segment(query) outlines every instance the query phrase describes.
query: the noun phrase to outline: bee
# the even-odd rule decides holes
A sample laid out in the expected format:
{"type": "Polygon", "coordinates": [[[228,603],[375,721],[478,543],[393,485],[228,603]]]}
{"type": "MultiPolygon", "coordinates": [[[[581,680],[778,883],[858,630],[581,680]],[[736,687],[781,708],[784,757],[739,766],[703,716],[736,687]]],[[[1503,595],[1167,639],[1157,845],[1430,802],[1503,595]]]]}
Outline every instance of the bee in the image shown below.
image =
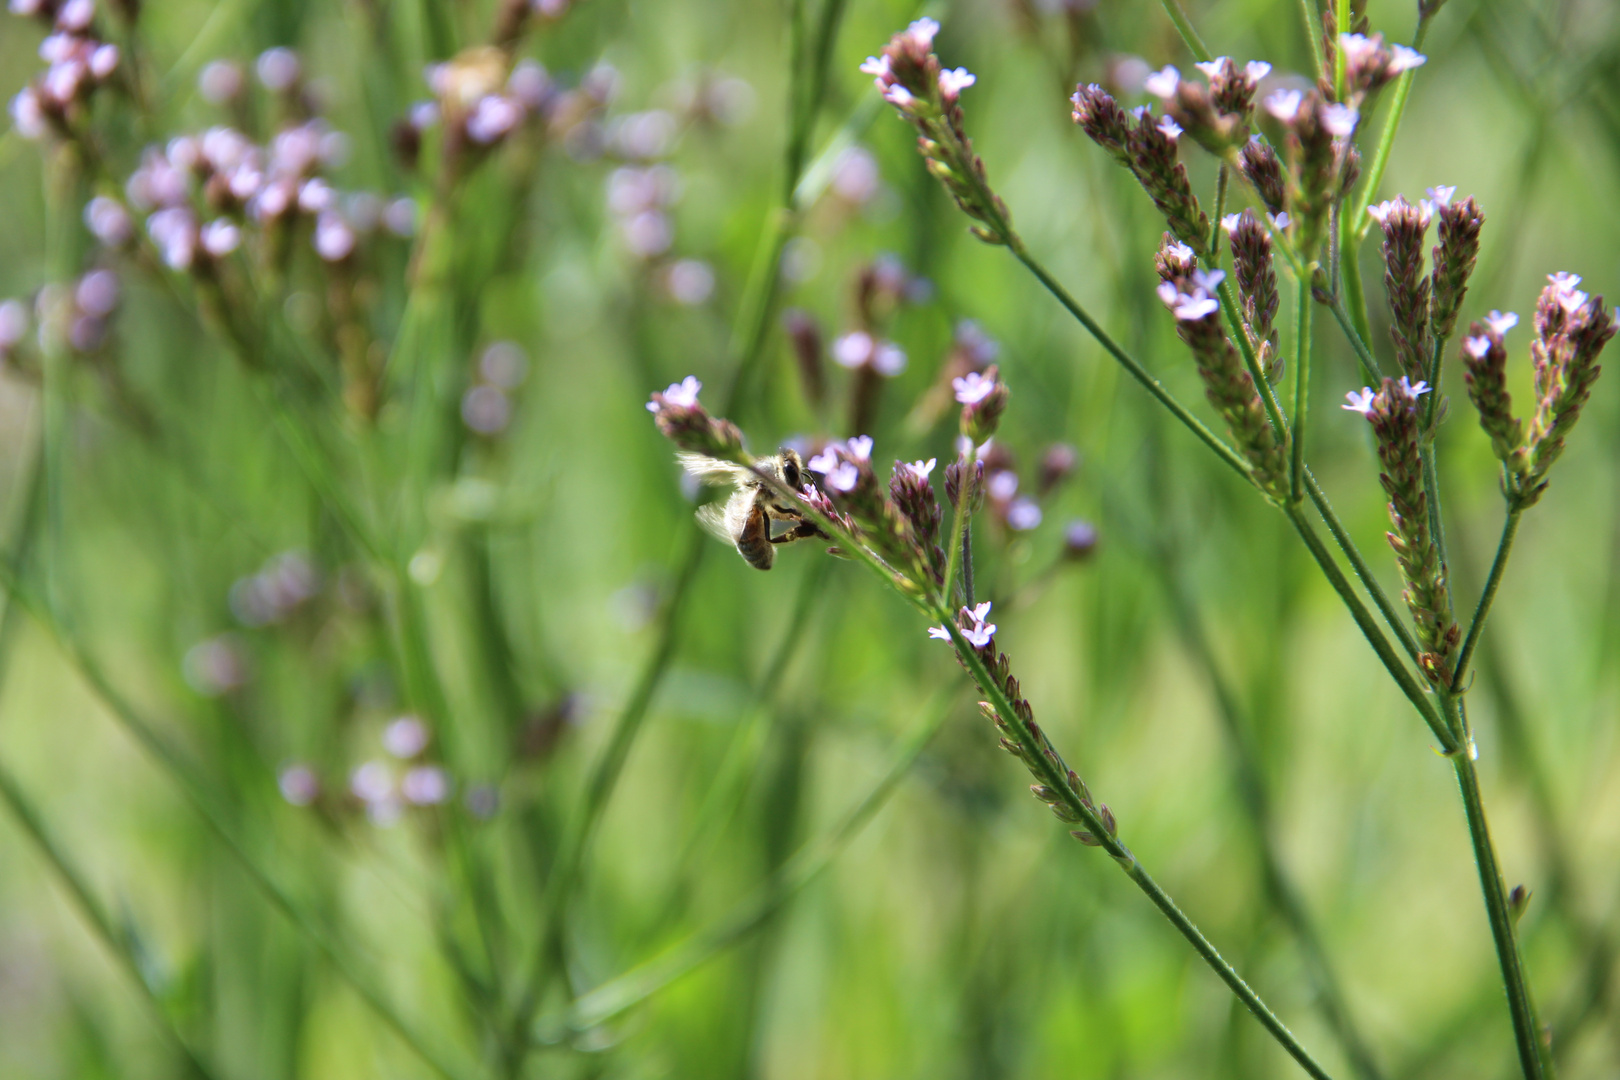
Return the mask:
{"type": "MultiPolygon", "coordinates": [[[[707,504],[697,509],[698,522],[715,537],[735,546],[747,563],[760,570],[772,569],[776,546],[814,537],[829,539],[795,504],[747,467],[699,454],[680,453],[677,460],[690,476],[709,483],[730,483],[734,489],[726,501],[707,504]],[[789,527],[773,535],[772,522],[788,523],[789,527]]],[[[756,467],[793,491],[801,490],[808,476],[798,452],[784,446],[777,455],[757,460],[756,467]]]]}

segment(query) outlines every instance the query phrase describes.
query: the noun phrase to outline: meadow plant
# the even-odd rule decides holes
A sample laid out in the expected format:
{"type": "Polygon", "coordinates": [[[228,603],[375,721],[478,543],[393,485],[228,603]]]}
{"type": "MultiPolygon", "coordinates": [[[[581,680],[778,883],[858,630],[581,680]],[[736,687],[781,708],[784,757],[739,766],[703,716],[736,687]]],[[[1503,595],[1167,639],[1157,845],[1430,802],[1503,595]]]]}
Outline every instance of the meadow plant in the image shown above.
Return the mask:
{"type": "MultiPolygon", "coordinates": [[[[1070,893],[1085,893],[1086,942],[1112,943],[1136,907],[1088,869],[1113,863],[1285,1054],[1256,1055],[1233,1027],[1218,1070],[1197,1040],[1152,1065],[1258,1075],[1440,1075],[1412,1014],[1370,1027],[1284,849],[1279,733],[1313,718],[1290,701],[1288,622],[1313,565],[1454,773],[1500,986],[1455,1031],[1508,1031],[1524,1080],[1550,1080],[1582,1026],[1614,1009],[1615,935],[1577,902],[1578,862],[1487,628],[1526,512],[1563,488],[1592,399],[1616,316],[1573,272],[1550,272],[1516,350],[1504,268],[1529,201],[1495,210],[1448,184],[1382,198],[1437,2],[1418,4],[1411,46],[1387,40],[1360,3],[1285,3],[1310,65],[1213,55],[1177,0],[1148,16],[1111,1],[1007,4],[1029,49],[1064,85],[1047,100],[1096,197],[1092,298],[1112,273],[1119,310],[1078,300],[1037,252],[1057,245],[1021,197],[1054,156],[1000,164],[1018,129],[973,137],[992,80],[959,65],[954,25],[920,13],[858,66],[840,31],[892,16],[841,0],[792,0],[780,70],[741,20],[742,61],[786,106],[750,128],[754,85],[717,68],[684,71],[655,91],[618,43],[662,36],[604,5],[547,0],[344,7],[223,3],[179,49],[153,12],[128,0],[11,0],[42,64],[18,73],[0,165],[5,227],[24,216],[4,169],[23,142],[38,148],[42,252],[0,306],[0,372],[38,420],[6,435],[12,528],[1,562],[0,661],[12,661],[22,615],[57,657],[50,679],[85,690],[180,794],[196,835],[169,912],[105,892],[112,871],[10,742],[0,747],[0,801],[165,1038],[150,1070],[211,1077],[375,1071],[460,1077],[793,1073],[760,1050],[810,976],[790,916],[910,776],[929,843],[842,888],[866,904],[896,889],[906,922],[951,968],[945,989],[896,961],[903,992],[949,996],[967,1076],[1036,1071],[1024,1009],[1081,967],[1075,998],[1042,1008],[1086,1012],[1107,981],[1067,952],[1070,893]],[[1167,817],[1112,760],[1122,743],[1072,723],[1039,614],[1083,587],[1098,612],[1140,608],[1129,553],[1144,566],[1218,718],[1265,908],[1232,891],[1243,861],[1218,850],[1216,806],[1167,817]],[[1470,704],[1487,694],[1512,766],[1523,771],[1548,862],[1545,905],[1575,939],[1583,1009],[1538,1007],[1528,886],[1509,883],[1488,822],[1470,704]],[[1462,589],[1477,478],[1444,387],[1459,365],[1503,499],[1501,534],[1477,598],[1462,589]],[[1031,830],[987,823],[1008,785],[979,752],[993,742],[1017,761],[1061,829],[995,902],[996,874],[1031,830]],[[1049,298],[1152,400],[1145,421],[1105,370],[1042,360],[1049,298]],[[1292,994],[1237,941],[1230,907],[1261,924],[1275,911],[1309,990],[1292,994]],[[1387,510],[1392,560],[1365,554],[1316,473],[1387,510]],[[729,953],[738,983],[697,1004],[662,990],[729,953]],[[812,828],[822,756],[857,795],[829,827],[812,828]],[[1110,24],[1127,14],[1177,34],[1133,56],[1110,24]],[[1202,878],[1160,851],[1179,827],[1219,868],[1202,878]],[[905,121],[922,164],[881,150],[884,113],[905,121]],[[878,753],[871,738],[898,701],[917,708],[913,726],[878,753]],[[935,917],[929,893],[952,858],[961,913],[935,917]],[[879,579],[911,609],[901,622],[844,579],[879,579]],[[958,744],[950,721],[966,687],[987,724],[958,744]],[[1203,560],[1227,596],[1201,611],[1195,570],[1203,560]],[[706,907],[740,876],[759,884],[715,918],[706,907]],[[1010,258],[1029,277],[960,280],[1010,258]],[[870,240],[901,216],[903,258],[870,240]],[[756,570],[719,562],[702,522],[756,570]],[[949,250],[946,212],[980,243],[949,250]],[[1229,668],[1250,651],[1269,654],[1252,680],[1229,668]],[[1377,263],[1384,289],[1369,305],[1362,272],[1377,263]],[[676,735],[666,719],[726,720],[676,735]],[[769,175],[747,159],[775,140],[769,175]]],[[[1144,624],[1114,615],[1098,635],[1098,716],[1145,710],[1144,624]]],[[[1116,1016],[1087,1036],[1118,1074],[1143,1072],[1116,1016]]],[[[71,1038],[92,1048],[112,1029],[75,1004],[71,1038]]],[[[86,1049],[57,1073],[119,1072],[86,1049]]],[[[1401,828],[1430,844],[1429,821],[1400,809],[1401,828]]],[[[634,18],[709,20],[673,5],[634,18]]],[[[829,992],[827,1030],[852,1023],[829,992]]],[[[0,963],[0,1025],[15,1007],[0,963]]],[[[1125,961],[1149,972],[1155,943],[1125,961]]]]}

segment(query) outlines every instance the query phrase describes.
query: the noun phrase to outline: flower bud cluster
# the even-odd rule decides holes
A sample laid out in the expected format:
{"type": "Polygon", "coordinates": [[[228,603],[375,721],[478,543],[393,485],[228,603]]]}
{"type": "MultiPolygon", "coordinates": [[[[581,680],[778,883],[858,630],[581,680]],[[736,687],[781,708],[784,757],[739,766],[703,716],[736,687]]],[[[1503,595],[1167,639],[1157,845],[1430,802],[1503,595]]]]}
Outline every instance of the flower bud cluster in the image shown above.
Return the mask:
{"type": "MultiPolygon", "coordinates": [[[[335,796],[327,791],[314,767],[306,762],[293,762],[282,769],[277,782],[284,800],[297,807],[318,806],[330,812],[363,812],[372,825],[389,826],[399,822],[408,809],[436,807],[448,803],[457,785],[446,768],[428,758],[431,735],[424,721],[408,714],[389,721],[381,734],[385,756],[368,758],[350,772],[346,796],[335,796]]],[[[494,810],[494,790],[476,784],[466,792],[466,807],[477,816],[486,817],[494,810]]]]}
{"type": "MultiPolygon", "coordinates": [[[[992,681],[1010,704],[1013,716],[1002,716],[991,702],[980,702],[980,709],[1000,733],[999,745],[1024,764],[1036,781],[1030,792],[1063,822],[1076,825],[1084,820],[1072,807],[1064,794],[1046,783],[1051,773],[1063,778],[1076,800],[1100,819],[1109,838],[1117,840],[1117,822],[1106,804],[1098,805],[1080,776],[1066,765],[1034,717],[1030,703],[1021,697],[1021,686],[1011,673],[1009,658],[995,647],[996,625],[986,622],[992,605],[986,601],[971,609],[964,607],[957,612],[956,627],[981,662],[992,681]],[[1016,729],[1022,728],[1036,748],[1034,758],[1016,729]]],[[[1090,847],[1103,842],[1088,830],[1078,830],[1071,834],[1090,847]]],[[[929,627],[929,637],[949,642],[953,639],[947,627],[929,627]]]]}
{"type": "Polygon", "coordinates": [[[1131,171],[1146,190],[1165,219],[1171,233],[1201,254],[1206,251],[1209,240],[1209,222],[1192,191],[1185,167],[1178,159],[1178,143],[1184,127],[1170,116],[1155,118],[1146,105],[1127,114],[1105,90],[1095,84],[1078,87],[1071,99],[1073,119],[1090,138],[1131,171]]]}
{"type": "Polygon", "coordinates": [[[513,410],[512,397],[521,386],[528,372],[528,359],[522,347],[511,341],[498,341],[489,345],[478,358],[473,384],[465,391],[461,403],[462,420],[473,433],[492,440],[505,432],[511,422],[513,410]]]}
{"type": "Polygon", "coordinates": [[[1430,320],[1433,337],[1440,342],[1448,339],[1453,332],[1469,278],[1476,263],[1484,214],[1472,195],[1459,202],[1454,199],[1455,187],[1439,186],[1428,191],[1436,211],[1439,242],[1431,251],[1432,271],[1430,298],[1430,320]]]}
{"type": "Polygon", "coordinates": [[[1530,425],[1527,446],[1530,452],[1530,467],[1521,488],[1532,503],[1545,488],[1547,472],[1563,451],[1565,440],[1573,428],[1601,370],[1596,360],[1616,331],[1614,312],[1605,307],[1602,296],[1590,296],[1577,288],[1581,278],[1569,273],[1549,275],[1549,283],[1539,298],[1535,318],[1536,339],[1531,343],[1537,409],[1530,425]]]}
{"type": "Polygon", "coordinates": [[[982,372],[971,372],[952,381],[956,399],[962,406],[959,426],[962,434],[976,445],[985,444],[995,433],[1011,395],[1005,383],[999,380],[997,365],[992,364],[982,372]]]}
{"type": "Polygon", "coordinates": [[[1369,213],[1380,225],[1384,234],[1382,253],[1385,268],[1384,281],[1392,318],[1390,331],[1398,363],[1408,379],[1417,382],[1429,375],[1433,346],[1430,331],[1430,279],[1424,272],[1424,236],[1433,215],[1433,205],[1426,199],[1415,206],[1398,196],[1394,199],[1369,208],[1369,213]]]}
{"type": "MultiPolygon", "coordinates": [[[[149,147],[125,186],[129,206],[145,216],[145,227],[165,264],[174,270],[205,272],[243,246],[251,236],[260,239],[259,256],[276,262],[286,257],[288,239],[306,228],[316,255],[327,263],[349,262],[365,237],[382,229],[403,238],[415,229],[416,210],[413,201],[403,198],[389,202],[370,192],[340,192],[321,173],[347,156],[348,139],[316,118],[281,128],[267,145],[259,145],[235,129],[219,125],[195,136],[177,136],[162,147],[149,147]]],[[[107,247],[123,247],[132,237],[128,211],[105,195],[92,201],[84,213],[87,226],[107,247]]]]}
{"type": "Polygon", "coordinates": [[[1381,466],[1381,482],[1390,500],[1388,510],[1395,530],[1387,534],[1405,584],[1404,595],[1423,651],[1418,661],[1427,676],[1438,685],[1450,685],[1452,656],[1460,640],[1460,630],[1452,616],[1446,591],[1446,571],[1430,530],[1419,446],[1423,427],[1420,397],[1429,391],[1428,385],[1402,377],[1398,380],[1386,378],[1377,392],[1369,388],[1347,395],[1349,403],[1343,408],[1363,414],[1373,426],[1381,466]]]}
{"type": "Polygon", "coordinates": [[[419,131],[436,120],[443,122],[446,154],[453,159],[466,148],[476,152],[499,144],[530,121],[548,118],[557,93],[544,68],[529,60],[512,67],[507,53],[495,46],[478,46],[466,49],[445,62],[428,66],[424,75],[435,101],[413,113],[412,120],[419,131]]]}
{"type": "Polygon", "coordinates": [[[1226,56],[1195,65],[1209,78],[1208,86],[1183,79],[1174,67],[1168,66],[1147,78],[1144,89],[1163,99],[1166,112],[1191,137],[1212,154],[1221,158],[1247,141],[1258,82],[1271,71],[1270,63],[1251,61],[1241,70],[1226,56]]]}
{"type": "Polygon", "coordinates": [[[898,464],[889,491],[894,492],[897,479],[906,503],[890,497],[881,488],[871,465],[872,438],[858,435],[840,443],[831,443],[806,463],[808,470],[823,477],[821,488],[856,530],[897,572],[897,586],[912,595],[922,595],[943,578],[943,554],[920,535],[919,527],[938,520],[937,505],[931,513],[925,504],[933,501],[926,464],[919,468],[898,464]]]}
{"type": "Polygon", "coordinates": [[[963,68],[944,70],[932,50],[939,23],[925,16],[894,36],[878,57],[869,57],[859,70],[871,75],[883,96],[918,132],[918,147],[930,173],[943,183],[964,213],[978,223],[971,231],[987,243],[1002,244],[1012,239],[1010,216],[1003,202],[990,189],[983,163],[973,151],[959,103],[961,92],[975,83],[976,77],[963,68]]]}
{"type": "Polygon", "coordinates": [[[106,340],[111,321],[121,301],[122,290],[117,275],[107,268],[95,268],[68,285],[48,285],[36,294],[31,305],[19,298],[0,301],[0,363],[11,365],[33,378],[40,374],[40,353],[59,348],[79,358],[95,357],[106,340]],[[30,343],[30,330],[38,331],[30,343]]]}
{"type": "Polygon", "coordinates": [[[1281,379],[1284,367],[1278,332],[1274,323],[1279,300],[1270,234],[1259,222],[1252,210],[1245,209],[1242,213],[1225,217],[1222,224],[1229,236],[1234,271],[1242,313],[1242,322],[1261,369],[1273,384],[1281,379]]]}
{"type": "Polygon", "coordinates": [[[681,181],[674,168],[666,163],[647,166],[621,166],[610,173],[607,183],[606,205],[624,248],[637,259],[651,261],[667,253],[674,241],[674,229],[669,212],[681,195],[681,181]]]}
{"type": "Polygon", "coordinates": [[[1222,417],[1262,489],[1280,497],[1288,489],[1286,447],[1272,428],[1257,389],[1239,354],[1220,326],[1219,302],[1213,294],[1223,276],[1222,271],[1195,271],[1189,279],[1162,281],[1157,294],[1175,316],[1177,333],[1191,350],[1209,402],[1222,417]]]}
{"type": "MultiPolygon", "coordinates": [[[[1427,57],[1404,45],[1385,45],[1382,34],[1340,33],[1336,39],[1337,49],[1343,54],[1345,66],[1346,101],[1358,107],[1367,97],[1381,89],[1401,74],[1424,64],[1427,57]]],[[[1325,76],[1321,83],[1324,95],[1331,97],[1333,93],[1331,77],[1325,76]]],[[[1330,53],[1328,71],[1334,70],[1337,58],[1330,53]]]]}
{"type": "Polygon", "coordinates": [[[1243,146],[1239,152],[1237,166],[1238,170],[1255,190],[1271,214],[1282,214],[1287,203],[1287,188],[1282,163],[1274,148],[1258,135],[1253,135],[1243,146]]]}
{"type": "Polygon", "coordinates": [[[1491,441],[1493,452],[1509,469],[1515,478],[1528,471],[1529,453],[1523,442],[1524,424],[1512,416],[1511,397],[1506,386],[1506,351],[1503,336],[1520,321],[1515,313],[1491,311],[1483,323],[1473,322],[1461,348],[1465,368],[1464,378],[1469,396],[1480,416],[1481,424],[1491,441]]]}
{"type": "Polygon", "coordinates": [[[96,89],[112,80],[120,67],[120,47],[101,38],[95,26],[96,0],[11,0],[10,9],[14,14],[34,17],[51,27],[51,33],[40,43],[39,56],[49,66],[14,96],[9,107],[16,130],[23,137],[34,141],[52,133],[60,137],[73,137],[87,114],[90,99],[96,89]]]}
{"type": "Polygon", "coordinates": [[[925,461],[906,462],[896,461],[889,484],[889,496],[892,503],[910,523],[917,542],[926,554],[935,582],[943,579],[946,557],[938,542],[942,515],[938,499],[929,479],[938,461],[930,457],[925,461]]]}
{"type": "Polygon", "coordinates": [[[697,399],[703,385],[694,376],[688,376],[680,383],[672,384],[663,392],[654,392],[646,407],[653,414],[660,432],[684,450],[723,460],[745,463],[742,434],[738,428],[728,420],[710,416],[697,399]]]}
{"type": "MultiPolygon", "coordinates": [[[[1350,141],[1360,117],[1353,106],[1331,102],[1315,91],[1279,90],[1265,98],[1264,108],[1283,125],[1288,162],[1286,200],[1290,232],[1295,248],[1307,262],[1315,259],[1324,239],[1331,208],[1343,196],[1356,177],[1358,159],[1350,141]]],[[[1251,152],[1252,166],[1258,173],[1270,170],[1263,152],[1251,152]]],[[[1258,180],[1255,185],[1270,208],[1271,196],[1258,180]]]]}

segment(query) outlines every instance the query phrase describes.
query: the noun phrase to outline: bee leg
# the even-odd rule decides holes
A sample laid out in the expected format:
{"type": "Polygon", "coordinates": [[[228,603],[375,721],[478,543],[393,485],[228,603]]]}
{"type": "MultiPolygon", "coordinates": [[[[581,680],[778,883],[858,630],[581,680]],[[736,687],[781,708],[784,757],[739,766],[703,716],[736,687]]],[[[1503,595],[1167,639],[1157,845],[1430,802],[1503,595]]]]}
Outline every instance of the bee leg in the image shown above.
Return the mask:
{"type": "Polygon", "coordinates": [[[831,539],[811,521],[800,521],[797,525],[779,535],[771,537],[771,544],[786,544],[814,537],[831,539]]]}

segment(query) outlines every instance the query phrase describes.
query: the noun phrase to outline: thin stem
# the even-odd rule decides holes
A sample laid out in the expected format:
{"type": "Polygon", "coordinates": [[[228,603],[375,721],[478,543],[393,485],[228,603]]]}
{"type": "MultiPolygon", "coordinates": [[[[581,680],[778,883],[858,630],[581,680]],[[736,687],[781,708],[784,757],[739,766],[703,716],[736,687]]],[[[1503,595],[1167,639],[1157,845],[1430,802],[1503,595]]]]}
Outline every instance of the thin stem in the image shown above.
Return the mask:
{"type": "MultiPolygon", "coordinates": [[[[1376,356],[1372,353],[1365,340],[1352,323],[1350,313],[1346,310],[1342,296],[1335,295],[1330,300],[1329,307],[1356,354],[1362,370],[1362,376],[1370,383],[1380,383],[1385,376],[1376,356]]],[[[1356,291],[1360,292],[1358,268],[1355,274],[1347,276],[1357,280],[1356,291]]]]}
{"type": "Polygon", "coordinates": [[[1307,45],[1313,59],[1315,72],[1319,81],[1326,73],[1326,64],[1322,41],[1323,31],[1318,19],[1315,5],[1318,0],[1298,0],[1307,38],[1307,45]]]}
{"type": "Polygon", "coordinates": [[[1353,225],[1355,215],[1347,211],[1341,202],[1335,206],[1339,230],[1337,275],[1339,286],[1334,292],[1335,302],[1339,303],[1360,340],[1366,342],[1372,337],[1358,255],[1361,238],[1355,234],[1353,225]]]}
{"type": "Polygon", "coordinates": [[[1217,436],[1176,399],[1133,357],[1117,344],[1028,251],[1016,236],[1010,246],[1013,254],[1120,365],[1226,464],[1247,481],[1254,483],[1248,464],[1241,455],[1217,436]]]}
{"type": "Polygon", "coordinates": [[[882,808],[951,713],[949,707],[959,684],[954,680],[937,694],[917,723],[893,749],[885,773],[824,837],[806,844],[746,898],[723,917],[661,955],[610,980],[581,996],[564,1016],[543,1018],[535,1024],[538,1037],[550,1041],[553,1032],[589,1030],[641,1003],[738,942],[773,917],[792,897],[817,878],[882,808]]]}
{"type": "Polygon", "coordinates": [[[1373,618],[1340,569],[1298,505],[1288,505],[1283,510],[1352,616],[1394,680],[1418,711],[1446,753],[1454,753],[1461,744],[1436,709],[1432,698],[1419,684],[1416,678],[1401,661],[1373,618]]]}
{"type": "Polygon", "coordinates": [[[1359,1074],[1368,1080],[1379,1080],[1382,1074],[1366,1041],[1350,1013],[1345,994],[1296,884],[1288,873],[1274,839],[1274,818],[1265,780],[1235,692],[1222,669],[1198,616],[1178,559],[1168,545],[1162,545],[1151,561],[1163,577],[1185,645],[1204,668],[1231,751],[1233,774],[1261,862],[1263,883],[1272,903],[1296,938],[1319,999],[1319,1008],[1359,1074]]]}
{"type": "Polygon", "coordinates": [[[1218,267],[1220,260],[1220,246],[1219,242],[1228,194],[1231,167],[1223,160],[1218,170],[1213,214],[1211,218],[1211,228],[1207,243],[1209,264],[1213,267],[1218,267]]]}
{"type": "Polygon", "coordinates": [[[1304,470],[1306,491],[1328,528],[1388,625],[1396,634],[1411,659],[1415,664],[1421,650],[1398,610],[1390,600],[1357,547],[1348,534],[1307,465],[1304,470]]]}
{"type": "Polygon", "coordinates": [[[1182,9],[1179,0],[1162,0],[1163,6],[1183,40],[1198,62],[1207,62],[1212,60],[1213,56],[1182,9]]]}
{"type": "MultiPolygon", "coordinates": [[[[1350,227],[1358,244],[1366,235],[1372,223],[1366,209],[1377,192],[1390,158],[1394,142],[1410,92],[1416,69],[1408,69],[1399,76],[1394,89],[1389,111],[1355,212],[1351,216],[1350,227]]],[[[1421,49],[1428,30],[1430,15],[1426,12],[1420,15],[1412,43],[1412,49],[1421,49]]],[[[1304,4],[1309,5],[1310,0],[1300,0],[1304,4]]]]}
{"type": "Polygon", "coordinates": [[[1313,303],[1310,276],[1300,276],[1297,306],[1295,382],[1294,389],[1292,445],[1290,475],[1290,493],[1292,501],[1297,504],[1302,500],[1305,468],[1304,453],[1310,375],[1311,345],[1311,312],[1313,303]]]}
{"type": "MultiPolygon", "coordinates": [[[[970,576],[972,571],[964,566],[970,552],[967,545],[968,519],[972,504],[974,481],[977,470],[977,460],[971,449],[958,457],[958,495],[953,513],[951,531],[947,548],[947,563],[940,593],[943,604],[948,608],[952,606],[953,588],[958,571],[970,576]]],[[[968,607],[973,603],[964,577],[964,594],[968,607]]]]}
{"type": "MultiPolygon", "coordinates": [[[[1347,57],[1343,48],[1335,47],[1334,53],[1335,61],[1333,74],[1336,100],[1343,101],[1346,96],[1347,57]]],[[[1338,34],[1350,32],[1351,8],[1349,0],[1336,0],[1335,11],[1335,27],[1338,34]]]]}
{"type": "Polygon", "coordinates": [[[962,557],[963,590],[966,606],[972,609],[975,605],[974,570],[973,566],[971,521],[967,521],[961,541],[962,557]]]}
{"type": "Polygon", "coordinates": [[[1289,437],[1289,424],[1276,400],[1274,389],[1259,363],[1258,357],[1238,315],[1238,306],[1234,291],[1229,281],[1224,279],[1217,287],[1217,291],[1230,334],[1237,344],[1241,357],[1261,399],[1266,413],[1279,442],[1286,442],[1289,437]]]}
{"type": "Polygon", "coordinates": [[[1480,596],[1463,645],[1458,657],[1451,688],[1453,694],[1461,694],[1465,687],[1468,669],[1502,579],[1523,512],[1519,506],[1510,506],[1507,512],[1502,532],[1488,577],[1480,596]]]}
{"type": "Polygon", "coordinates": [[[1328,1074],[1174,902],[1123,843],[1109,833],[1097,811],[1083,801],[1037,737],[1019,717],[998,681],[991,674],[980,657],[962,636],[954,620],[940,607],[935,612],[949,631],[957,653],[998,715],[1005,719],[1023,751],[1025,761],[1032,762],[1045,786],[1057,792],[1065,807],[1082,822],[1101,846],[1139,887],[1276,1040],[1313,1078],[1327,1080],[1328,1074]]]}
{"type": "Polygon", "coordinates": [[[385,1024],[430,1067],[447,1080],[458,1080],[466,1074],[429,1040],[410,1025],[332,935],[254,857],[214,799],[174,747],[115,689],[109,679],[72,633],[23,586],[10,562],[0,560],[0,587],[36,621],[78,671],[85,682],[119,722],[177,783],[181,793],[277,909],[324,955],[334,970],[385,1024]]]}
{"type": "Polygon", "coordinates": [[[190,1044],[150,983],[132,946],[132,934],[128,929],[120,931],[91,891],[85,878],[47,827],[38,811],[6,768],[0,767],[0,798],[40,854],[49,864],[83,919],[141,994],[148,1008],[195,1073],[206,1079],[218,1075],[207,1066],[190,1044]]]}
{"type": "MultiPolygon", "coordinates": [[[[1534,1007],[1519,950],[1514,919],[1508,907],[1506,890],[1485,815],[1475,764],[1472,753],[1460,753],[1453,756],[1487,913],[1509,1003],[1521,1067],[1525,1080],[1544,1080],[1541,1040],[1534,1007]]],[[[1458,723],[1467,726],[1459,702],[1458,723]]]]}

